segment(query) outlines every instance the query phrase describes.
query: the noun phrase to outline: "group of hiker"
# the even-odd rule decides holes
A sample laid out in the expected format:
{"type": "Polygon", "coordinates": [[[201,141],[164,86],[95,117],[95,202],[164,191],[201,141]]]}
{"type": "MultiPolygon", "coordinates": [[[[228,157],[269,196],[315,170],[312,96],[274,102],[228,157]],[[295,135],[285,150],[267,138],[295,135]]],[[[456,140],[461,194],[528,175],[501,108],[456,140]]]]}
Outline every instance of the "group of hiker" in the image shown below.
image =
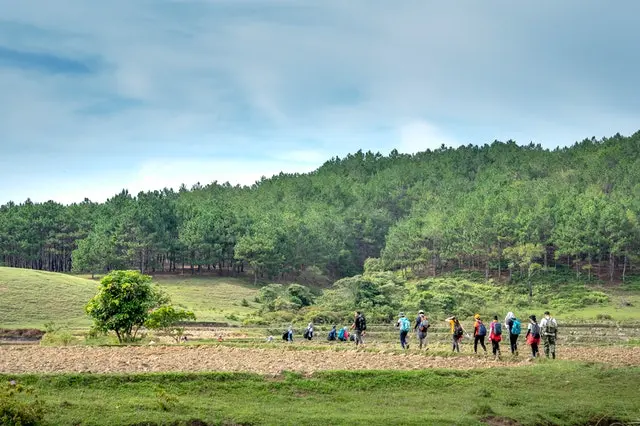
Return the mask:
{"type": "MultiPolygon", "coordinates": [[[[530,315],[525,338],[527,343],[531,348],[531,358],[536,358],[540,356],[539,345],[543,341],[545,356],[556,359],[556,343],[558,327],[556,319],[552,317],[549,311],[545,311],[543,319],[538,323],[536,315],[530,315]]],[[[500,358],[501,353],[500,346],[503,334],[503,325],[495,315],[487,328],[480,315],[476,314],[474,318],[474,353],[478,352],[478,343],[486,354],[485,338],[487,334],[492,346],[492,353],[496,360],[500,358]]],[[[508,312],[504,321],[504,328],[509,337],[510,350],[512,355],[518,356],[518,339],[521,333],[522,324],[512,312],[508,312]]],[[[452,339],[452,350],[460,352],[460,342],[466,333],[456,315],[445,319],[450,323],[452,339]]]]}
{"type": "MultiPolygon", "coordinates": [[[[328,341],[340,341],[344,342],[349,341],[355,341],[356,345],[363,344],[363,339],[366,329],[366,317],[359,311],[357,311],[354,316],[354,321],[350,328],[344,326],[338,330],[336,325],[333,325],[332,328],[327,337],[328,341]],[[350,333],[350,330],[354,330],[354,333],[350,333]]],[[[313,324],[311,321],[306,328],[303,336],[305,339],[312,340],[314,335],[314,329],[313,324]]],[[[286,331],[282,334],[282,339],[289,342],[292,342],[294,333],[292,324],[290,325],[286,331]]],[[[268,339],[270,342],[272,339],[268,339]]]]}
{"type": "MultiPolygon", "coordinates": [[[[474,353],[478,354],[478,345],[487,354],[485,339],[487,335],[491,345],[493,355],[497,361],[501,355],[500,343],[503,339],[503,335],[508,335],[510,350],[512,355],[518,356],[518,340],[522,330],[522,324],[513,312],[508,312],[502,324],[496,315],[490,323],[486,326],[479,314],[474,314],[473,343],[474,353]]],[[[538,323],[536,315],[530,315],[525,336],[526,342],[531,348],[531,357],[536,358],[540,356],[539,345],[542,340],[546,357],[556,358],[557,320],[551,316],[549,311],[545,311],[543,319],[538,323]]],[[[400,313],[399,318],[395,325],[400,330],[400,344],[403,350],[409,348],[409,334],[412,330],[416,333],[419,349],[427,349],[427,338],[430,325],[428,316],[420,309],[413,325],[404,313],[400,313]]],[[[366,333],[366,318],[362,312],[356,310],[353,323],[349,328],[345,326],[338,329],[334,324],[327,337],[328,341],[354,341],[357,347],[365,343],[363,339],[366,333]]],[[[465,330],[456,316],[452,316],[444,320],[449,323],[452,340],[452,350],[460,353],[460,343],[464,336],[471,337],[465,330]]],[[[305,339],[312,340],[314,335],[313,323],[309,323],[303,335],[305,339]]],[[[293,342],[293,329],[291,325],[284,333],[282,338],[289,342],[293,342]]]]}

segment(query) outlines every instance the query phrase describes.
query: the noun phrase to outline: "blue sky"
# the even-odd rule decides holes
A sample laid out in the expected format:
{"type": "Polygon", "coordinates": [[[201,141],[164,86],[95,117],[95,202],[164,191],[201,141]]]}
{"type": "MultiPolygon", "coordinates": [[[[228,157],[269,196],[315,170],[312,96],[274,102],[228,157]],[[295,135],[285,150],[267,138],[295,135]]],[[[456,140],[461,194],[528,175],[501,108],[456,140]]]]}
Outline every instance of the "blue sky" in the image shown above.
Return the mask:
{"type": "Polygon", "coordinates": [[[454,2],[423,0],[388,1],[376,0],[114,0],[107,2],[80,0],[0,0],[0,182],[0,202],[51,199],[66,203],[89,198],[100,202],[125,188],[137,191],[213,181],[247,184],[279,172],[311,172],[332,156],[363,150],[415,152],[442,145],[479,144],[512,138],[523,145],[532,141],[548,147],[571,144],[586,137],[633,133],[640,128],[640,90],[637,70],[640,65],[640,32],[636,31],[639,1],[547,0],[531,2],[459,0],[454,2]]]}

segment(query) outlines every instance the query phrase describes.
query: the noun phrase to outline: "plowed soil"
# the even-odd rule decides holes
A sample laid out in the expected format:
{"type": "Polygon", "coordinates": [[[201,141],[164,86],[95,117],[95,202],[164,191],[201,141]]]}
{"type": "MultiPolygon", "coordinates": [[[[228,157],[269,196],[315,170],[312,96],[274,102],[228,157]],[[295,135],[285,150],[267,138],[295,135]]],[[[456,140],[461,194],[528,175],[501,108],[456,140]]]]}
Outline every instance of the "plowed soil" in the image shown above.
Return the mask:
{"type": "MultiPolygon", "coordinates": [[[[497,362],[482,356],[463,356],[445,357],[416,354],[377,353],[362,351],[301,350],[295,351],[276,347],[272,349],[250,348],[238,348],[222,346],[140,346],[118,347],[84,347],[80,346],[54,347],[8,345],[0,347],[0,373],[51,373],[74,372],[109,373],[160,372],[236,371],[270,374],[277,374],[285,370],[307,373],[323,370],[369,370],[373,369],[410,370],[430,368],[472,369],[505,366],[529,365],[530,361],[523,354],[517,362],[506,356],[507,360],[497,362]]],[[[640,348],[604,347],[578,348],[564,348],[560,353],[562,359],[598,362],[616,366],[640,366],[640,348]]]]}

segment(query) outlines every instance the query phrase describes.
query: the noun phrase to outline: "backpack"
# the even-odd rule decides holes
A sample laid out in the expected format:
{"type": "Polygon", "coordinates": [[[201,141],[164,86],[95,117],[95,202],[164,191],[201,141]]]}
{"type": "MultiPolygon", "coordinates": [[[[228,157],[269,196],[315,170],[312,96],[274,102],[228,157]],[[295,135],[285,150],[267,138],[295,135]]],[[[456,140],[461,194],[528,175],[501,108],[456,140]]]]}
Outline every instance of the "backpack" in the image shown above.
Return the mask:
{"type": "Polygon", "coordinates": [[[480,336],[485,336],[487,331],[485,326],[484,323],[480,322],[479,322],[477,335],[480,336]]]}
{"type": "Polygon", "coordinates": [[[493,334],[498,336],[502,334],[502,330],[501,325],[503,325],[499,322],[495,322],[493,326],[493,334]]]}
{"type": "Polygon", "coordinates": [[[366,320],[363,314],[361,314],[357,317],[356,322],[356,329],[362,331],[366,330],[366,320]]]}
{"type": "Polygon", "coordinates": [[[546,323],[545,326],[545,335],[555,335],[557,332],[557,328],[555,323],[551,317],[546,323]]]}
{"type": "Polygon", "coordinates": [[[537,339],[540,338],[540,328],[538,324],[536,323],[532,323],[531,326],[531,333],[533,336],[533,337],[537,339]]]}
{"type": "Polygon", "coordinates": [[[511,334],[518,335],[521,333],[521,323],[516,319],[514,319],[512,324],[511,333],[511,334]]]}
{"type": "Polygon", "coordinates": [[[460,324],[455,324],[454,327],[454,334],[456,337],[460,337],[463,336],[463,330],[460,324]]]}
{"type": "Polygon", "coordinates": [[[345,332],[344,328],[341,328],[339,332],[338,333],[338,339],[343,340],[345,339],[345,332]]]}
{"type": "Polygon", "coordinates": [[[336,340],[336,335],[337,333],[335,329],[333,329],[329,332],[328,336],[328,340],[331,341],[336,340]]]}
{"type": "Polygon", "coordinates": [[[427,319],[423,319],[420,323],[419,327],[419,331],[423,333],[425,333],[429,330],[428,329],[430,326],[427,319]]]}
{"type": "Polygon", "coordinates": [[[287,339],[288,341],[288,337],[289,333],[288,330],[284,332],[282,336],[282,339],[286,341],[287,339]]]}
{"type": "Polygon", "coordinates": [[[400,319],[400,330],[404,332],[408,332],[410,328],[410,324],[409,320],[405,317],[404,317],[400,319]]]}
{"type": "Polygon", "coordinates": [[[304,337],[306,339],[310,338],[309,337],[309,333],[310,333],[308,329],[304,332],[303,338],[304,337]]]}

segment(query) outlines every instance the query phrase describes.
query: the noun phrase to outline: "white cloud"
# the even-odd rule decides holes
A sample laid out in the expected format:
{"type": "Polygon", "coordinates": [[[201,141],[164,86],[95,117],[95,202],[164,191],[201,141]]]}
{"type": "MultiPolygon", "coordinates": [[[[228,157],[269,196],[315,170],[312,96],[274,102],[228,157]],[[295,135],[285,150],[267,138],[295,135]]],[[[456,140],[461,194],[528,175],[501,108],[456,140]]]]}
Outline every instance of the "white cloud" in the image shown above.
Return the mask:
{"type": "MultiPolygon", "coordinates": [[[[70,78],[0,68],[0,142],[13,161],[50,159],[51,153],[58,153],[47,178],[65,188],[64,194],[76,193],[73,185],[57,172],[72,161],[95,161],[95,169],[107,171],[124,157],[142,166],[138,177],[114,178],[113,184],[149,189],[215,179],[249,182],[287,167],[313,168],[331,157],[360,149],[387,152],[394,148],[407,152],[512,138],[524,143],[567,144],[584,137],[636,131],[640,109],[632,90],[636,80],[632,51],[640,40],[633,24],[640,3],[631,1],[605,10],[573,0],[504,5],[466,0],[451,2],[411,0],[395,4],[357,0],[294,1],[224,0],[132,2],[125,0],[97,3],[75,0],[17,2],[1,0],[0,39],[11,41],[18,50],[47,52],[72,59],[97,58],[102,67],[96,74],[70,78]],[[89,116],[78,114],[76,110],[116,97],[135,98],[141,105],[107,115],[89,116]],[[200,161],[197,157],[243,155],[266,159],[260,163],[200,161]],[[20,36],[3,31],[3,22],[19,23],[20,36]],[[165,176],[156,171],[165,165],[171,172],[165,176]],[[164,160],[173,154],[187,159],[164,160]]],[[[78,194],[111,194],[95,176],[83,175],[77,182],[78,194]]],[[[32,186],[22,185],[24,197],[40,193],[41,179],[32,186]]]]}

